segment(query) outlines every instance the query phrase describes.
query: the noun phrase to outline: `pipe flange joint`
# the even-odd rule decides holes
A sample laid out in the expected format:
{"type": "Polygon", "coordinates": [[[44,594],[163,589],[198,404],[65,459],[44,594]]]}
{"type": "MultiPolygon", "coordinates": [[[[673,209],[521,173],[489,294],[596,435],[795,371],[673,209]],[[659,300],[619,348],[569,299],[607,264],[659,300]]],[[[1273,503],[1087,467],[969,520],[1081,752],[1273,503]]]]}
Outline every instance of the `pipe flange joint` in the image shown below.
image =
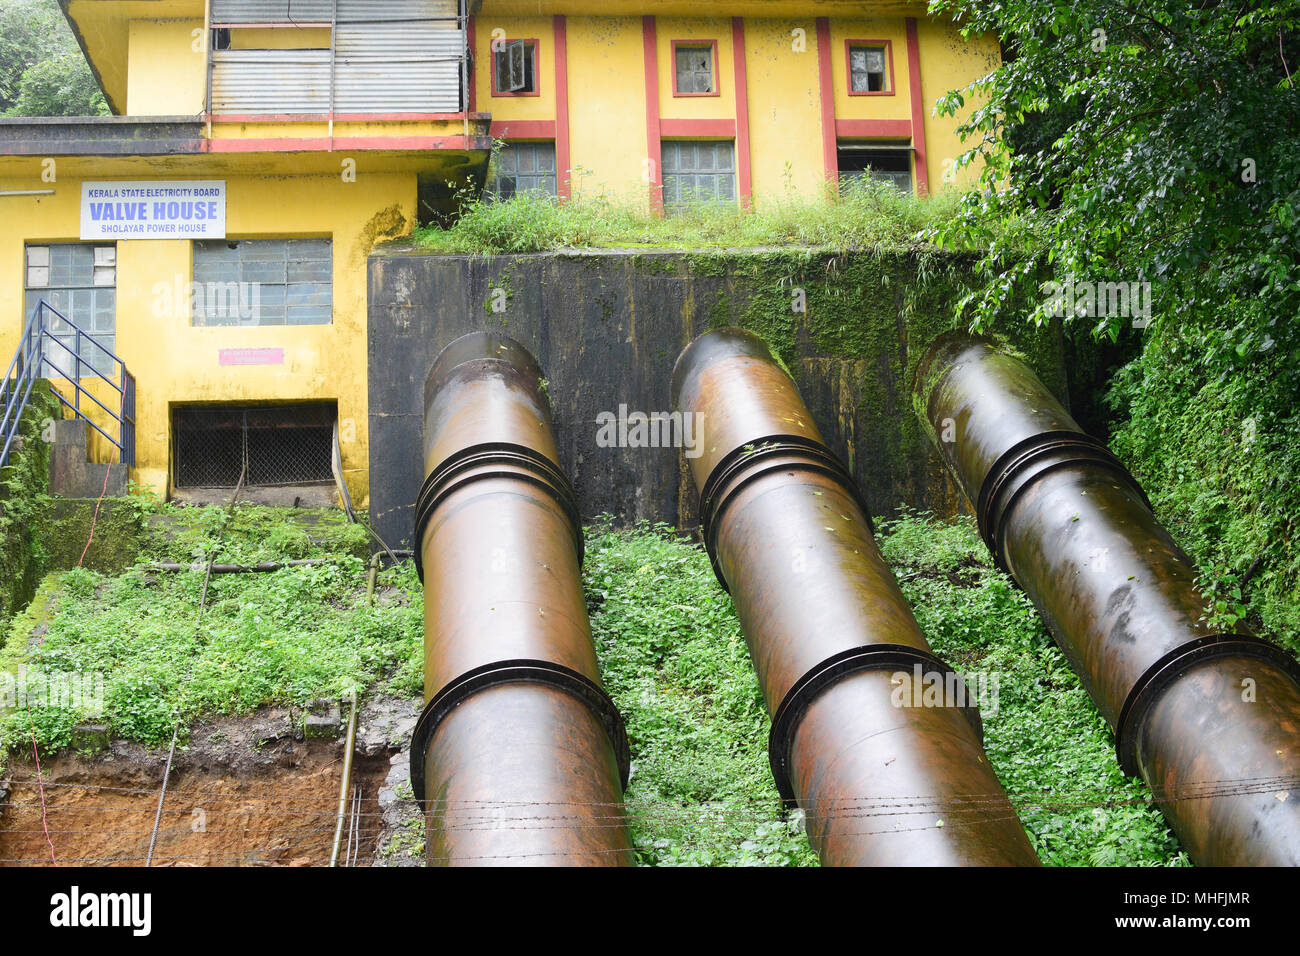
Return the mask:
{"type": "Polygon", "coordinates": [[[603,726],[611,742],[619,770],[621,787],[626,788],[630,772],[630,750],[624,722],[616,706],[604,689],[583,674],[557,663],[539,660],[515,659],[489,663],[468,671],[444,686],[425,706],[413,732],[410,754],[412,788],[421,810],[425,810],[425,765],[428,748],[440,724],[458,707],[479,691],[504,684],[517,683],[541,684],[565,691],[585,703],[603,726]]]}
{"type": "Polygon", "coordinates": [[[712,470],[702,487],[700,495],[700,515],[701,533],[716,577],[724,591],[731,591],[718,563],[716,545],[721,516],[739,490],[765,475],[775,471],[792,470],[818,473],[834,479],[849,493],[865,517],[870,531],[875,534],[870,509],[846,466],[826,445],[803,435],[773,434],[739,446],[727,453],[712,470]]]}
{"type": "Polygon", "coordinates": [[[1194,666],[1209,660],[1234,657],[1264,661],[1275,665],[1300,686],[1300,664],[1289,653],[1263,638],[1246,634],[1214,634],[1198,638],[1177,647],[1160,658],[1146,670],[1129,691],[1122,706],[1115,728],[1116,753],[1122,770],[1130,776],[1140,776],[1138,753],[1141,730],[1146,717],[1163,692],[1194,666]]]}
{"type": "MultiPolygon", "coordinates": [[[[774,780],[783,802],[787,808],[797,807],[798,803],[791,779],[791,749],[798,724],[816,697],[839,681],[860,671],[921,666],[925,674],[936,674],[961,680],[955,671],[932,652],[905,645],[882,643],[851,648],[833,655],[813,667],[790,688],[774,714],[769,739],[769,759],[774,780]]],[[[982,722],[977,708],[972,702],[960,707],[982,745],[983,738],[982,722]]],[[[966,694],[966,700],[971,701],[973,696],[966,694]]]]}
{"type": "Polygon", "coordinates": [[[1067,430],[1052,430],[1038,433],[1015,444],[998,457],[984,478],[976,502],[976,515],[979,531],[998,568],[1009,574],[1001,542],[1005,519],[1024,492],[1039,479],[1052,472],[1071,466],[1090,466],[1116,473],[1139,497],[1149,510],[1150,503],[1142,486],[1101,441],[1085,433],[1067,430]]]}
{"type": "Polygon", "coordinates": [[[566,475],[553,461],[534,449],[513,443],[493,442],[469,446],[449,456],[429,473],[416,500],[414,528],[414,559],[419,580],[423,583],[422,548],[423,535],[437,508],[451,493],[474,481],[499,478],[506,478],[526,482],[546,492],[556,501],[571,523],[579,567],[584,561],[584,543],[576,494],[566,475]]]}

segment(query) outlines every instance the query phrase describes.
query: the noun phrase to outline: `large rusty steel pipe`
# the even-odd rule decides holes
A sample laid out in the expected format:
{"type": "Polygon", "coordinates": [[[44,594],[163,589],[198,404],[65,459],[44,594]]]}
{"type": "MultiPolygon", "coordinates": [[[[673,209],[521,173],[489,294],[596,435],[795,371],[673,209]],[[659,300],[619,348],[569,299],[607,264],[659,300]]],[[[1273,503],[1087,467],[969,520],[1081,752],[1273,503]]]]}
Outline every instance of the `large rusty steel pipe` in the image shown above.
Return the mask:
{"type": "Polygon", "coordinates": [[[701,499],[702,532],[719,581],[732,595],[773,723],[768,754],[782,798],[805,811],[809,840],[825,865],[1034,865],[1037,858],[983,751],[978,710],[955,675],[930,649],[873,539],[868,511],[846,469],[826,447],[793,383],[760,339],[740,329],[723,329],[699,337],[680,355],[671,381],[674,408],[695,416],[703,452],[689,461],[701,499]],[[906,689],[916,675],[956,691],[923,701],[906,689]]]}
{"type": "Polygon", "coordinates": [[[948,467],[975,507],[980,530],[996,561],[1029,595],[1115,734],[1118,758],[1125,771],[1144,778],[1194,862],[1205,865],[1297,865],[1300,858],[1300,668],[1290,654],[1240,629],[1225,634],[1206,622],[1207,600],[1196,588],[1194,565],[1159,524],[1140,485],[1102,443],[1086,435],[1026,365],[987,342],[959,332],[937,338],[917,367],[915,389],[919,412],[948,467]]]}
{"type": "Polygon", "coordinates": [[[449,344],[436,359],[425,386],[424,462],[427,478],[416,506],[416,558],[425,590],[425,707],[413,737],[411,774],[414,791],[426,813],[428,864],[537,865],[628,865],[634,862],[620,798],[628,773],[628,745],[620,716],[601,685],[580,578],[582,536],[574,493],[559,465],[540,368],[522,345],[501,335],[474,332],[449,344]]]}

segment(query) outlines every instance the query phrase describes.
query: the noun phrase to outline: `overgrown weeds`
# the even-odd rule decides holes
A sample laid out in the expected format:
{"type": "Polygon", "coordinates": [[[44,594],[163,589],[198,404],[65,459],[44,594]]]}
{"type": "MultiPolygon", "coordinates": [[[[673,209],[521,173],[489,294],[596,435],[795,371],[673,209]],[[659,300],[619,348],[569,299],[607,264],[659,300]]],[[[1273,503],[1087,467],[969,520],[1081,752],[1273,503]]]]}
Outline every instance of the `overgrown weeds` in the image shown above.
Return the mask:
{"type": "Polygon", "coordinates": [[[952,214],[955,200],[947,193],[921,200],[889,184],[868,179],[845,184],[838,194],[810,197],[793,195],[763,201],[751,212],[735,204],[700,203],[662,217],[651,215],[643,198],[632,200],[600,194],[580,196],[562,203],[546,196],[524,195],[500,201],[487,197],[464,200],[458,220],[449,228],[430,226],[416,230],[416,241],[431,252],[466,254],[531,253],[571,248],[610,247],[688,248],[800,246],[857,249],[879,246],[925,245],[918,234],[952,214]]]}

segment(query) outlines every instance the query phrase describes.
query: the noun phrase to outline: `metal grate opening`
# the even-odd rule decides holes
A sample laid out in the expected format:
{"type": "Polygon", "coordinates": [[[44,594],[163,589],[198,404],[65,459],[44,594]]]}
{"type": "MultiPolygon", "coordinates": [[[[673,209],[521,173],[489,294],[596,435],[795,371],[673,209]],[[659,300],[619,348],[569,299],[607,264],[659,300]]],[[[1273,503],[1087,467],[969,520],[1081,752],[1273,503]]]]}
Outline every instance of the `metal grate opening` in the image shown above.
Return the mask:
{"type": "Polygon", "coordinates": [[[238,483],[242,469],[247,466],[246,486],[271,486],[327,482],[334,480],[331,466],[333,433],[337,410],[333,402],[285,405],[183,407],[173,410],[175,481],[176,488],[234,488],[238,483]]]}

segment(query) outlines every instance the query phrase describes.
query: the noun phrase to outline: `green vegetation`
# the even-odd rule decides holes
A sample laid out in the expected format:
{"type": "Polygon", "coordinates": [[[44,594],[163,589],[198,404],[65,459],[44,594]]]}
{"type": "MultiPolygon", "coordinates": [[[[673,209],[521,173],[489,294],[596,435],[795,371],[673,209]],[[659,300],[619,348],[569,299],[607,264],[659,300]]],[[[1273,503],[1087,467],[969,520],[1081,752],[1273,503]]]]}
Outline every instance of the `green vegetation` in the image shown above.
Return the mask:
{"type": "Polygon", "coordinates": [[[0,116],[70,116],[105,115],[109,112],[103,96],[67,22],[61,12],[57,0],[6,0],[0,7],[0,116]]]}
{"type": "Polygon", "coordinates": [[[703,549],[676,539],[664,525],[621,534],[600,526],[589,530],[584,579],[603,682],[624,715],[633,751],[633,775],[625,798],[641,863],[657,865],[808,865],[816,862],[798,821],[784,821],[767,762],[768,716],[730,598],[719,588],[703,549]]]}
{"type": "Polygon", "coordinates": [[[42,498],[48,486],[49,447],[42,434],[45,422],[60,415],[59,405],[42,382],[33,391],[31,400],[21,422],[19,436],[11,450],[9,464],[0,470],[0,625],[26,604],[37,587],[47,555],[39,530],[42,498]]]}
{"type": "MultiPolygon", "coordinates": [[[[309,537],[301,528],[302,512],[239,506],[220,544],[220,560],[246,562],[286,556],[329,559],[324,563],[255,575],[213,575],[202,625],[196,626],[203,571],[163,573],[147,569],[155,559],[204,560],[226,516],[221,508],[163,508],[172,520],[152,528],[138,566],[114,576],[81,569],[48,574],[30,608],[12,621],[0,655],[0,669],[12,672],[20,663],[49,674],[100,673],[104,679],[105,716],[114,736],[165,746],[177,719],[183,730],[199,717],[245,714],[264,704],[298,705],[357,692],[418,695],[422,684],[422,593],[410,562],[382,571],[375,606],[365,604],[365,563],[353,554],[355,527],[320,516],[309,537]]],[[[640,863],[656,865],[816,865],[798,813],[783,815],[765,756],[769,722],[731,600],[718,586],[704,551],[660,525],[619,532],[602,522],[589,529],[584,583],[603,680],[626,719],[634,764],[627,802],[640,863]]],[[[984,708],[986,748],[1040,854],[1047,863],[1167,865],[1186,861],[1142,784],[1123,777],[1114,762],[1112,737],[1024,596],[994,569],[969,519],[946,522],[908,512],[881,527],[881,543],[933,647],[963,671],[996,676],[997,706],[984,708]]],[[[33,731],[43,754],[67,747],[82,715],[69,706],[35,705],[0,715],[0,739],[6,748],[29,748],[33,731]]]]}
{"type": "Polygon", "coordinates": [[[986,752],[1044,863],[1062,865],[1186,865],[1187,859],[1142,782],[1124,776],[1116,762],[1113,736],[1026,596],[994,566],[971,518],[963,517],[944,523],[924,514],[904,511],[897,520],[880,523],[881,548],[933,649],[960,672],[997,678],[997,708],[982,705],[986,752]]]}
{"type": "MultiPolygon", "coordinates": [[[[1233,5],[1157,0],[1134,4],[1087,0],[1065,4],[1023,0],[994,4],[973,0],[933,0],[931,10],[955,17],[966,30],[1008,38],[1015,55],[964,91],[953,91],[939,101],[939,113],[965,117],[960,129],[971,147],[957,165],[978,164],[981,188],[966,195],[957,216],[936,232],[936,240],[980,248],[985,281],[970,301],[978,320],[1005,313],[1017,291],[1033,291],[1040,272],[1053,268],[1060,281],[1152,283],[1155,321],[1212,326],[1224,334],[1203,343],[1219,352],[1256,355],[1300,349],[1300,280],[1300,87],[1293,80],[1294,65],[1300,62],[1300,0],[1233,5]]],[[[1127,315],[1076,312],[1112,338],[1129,323],[1127,315]]]]}
{"type": "Polygon", "coordinates": [[[651,216],[642,201],[632,202],[604,196],[584,196],[563,204],[543,196],[521,196],[503,201],[464,198],[457,221],[449,228],[427,226],[416,230],[415,239],[428,252],[458,254],[530,253],[562,249],[599,247],[666,248],[679,249],[789,246],[824,247],[840,250],[919,245],[918,233],[952,214],[954,200],[945,194],[921,201],[887,183],[864,181],[847,185],[838,196],[804,198],[791,195],[748,212],[735,205],[705,204],[671,216],[651,216]]]}
{"type": "Polygon", "coordinates": [[[1294,80],[1300,56],[1300,0],[1234,5],[1155,0],[1139,5],[1093,0],[1064,4],[1027,0],[990,4],[972,0],[935,0],[931,8],[957,17],[964,28],[1014,39],[1015,56],[964,91],[954,91],[939,102],[940,113],[960,113],[968,100],[977,105],[963,128],[973,148],[958,162],[982,164],[980,187],[965,196],[952,218],[931,232],[936,244],[980,251],[968,295],[956,305],[962,319],[983,323],[1017,314],[1042,320],[1053,302],[1038,290],[1040,282],[1150,282],[1150,326],[1138,332],[1127,315],[1085,306],[1065,315],[1067,327],[1121,344],[1109,381],[1105,369],[1081,403],[1107,409],[1114,448],[1143,482],[1161,519],[1199,564],[1221,626],[1265,625],[1294,650],[1300,647],[1300,554],[1296,547],[1300,494],[1296,399],[1300,392],[1300,87],[1294,80]]]}
{"type": "Polygon", "coordinates": [[[1281,353],[1252,359],[1253,369],[1227,369],[1207,358],[1206,330],[1172,325],[1150,330],[1142,354],[1119,370],[1104,396],[1117,419],[1110,444],[1143,483],[1162,521],[1202,570],[1202,585],[1215,596],[1217,623],[1229,630],[1244,616],[1246,627],[1262,628],[1300,655],[1300,525],[1300,410],[1295,402],[1300,389],[1295,366],[1281,353]]]}
{"type": "MultiPolygon", "coordinates": [[[[625,717],[633,747],[634,774],[626,797],[641,862],[663,865],[805,865],[815,863],[796,814],[783,821],[765,756],[769,723],[731,600],[717,585],[705,553],[659,527],[619,533],[600,527],[590,530],[586,584],[603,679],[625,717]]],[[[943,522],[905,511],[900,519],[882,525],[881,543],[933,648],[962,671],[997,677],[997,707],[984,709],[985,740],[989,756],[1045,863],[1064,865],[1172,865],[1187,861],[1143,784],[1124,777],[1115,762],[1113,737],[1027,600],[991,563],[970,519],[943,522]]]]}
{"type": "MultiPolygon", "coordinates": [[[[379,599],[370,607],[365,600],[365,561],[356,555],[366,531],[331,515],[315,515],[312,525],[304,529],[301,512],[239,506],[217,546],[225,508],[161,508],[165,522],[150,521],[152,533],[137,566],[115,576],[82,569],[51,573],[28,611],[11,622],[0,660],[10,672],[20,664],[45,674],[100,674],[103,679],[104,717],[116,736],[152,744],[167,743],[175,721],[184,726],[202,715],[243,714],[267,703],[305,705],[386,683],[395,694],[418,695],[422,685],[422,601],[411,563],[381,572],[379,599]],[[197,611],[206,563],[215,548],[220,562],[245,563],[284,558],[325,559],[322,563],[259,574],[213,574],[201,625],[197,611]],[[161,559],[198,564],[198,570],[150,571],[150,562],[161,559]]],[[[11,710],[0,718],[0,743],[30,746],[32,723],[42,751],[65,747],[81,714],[70,705],[11,710]]]]}

